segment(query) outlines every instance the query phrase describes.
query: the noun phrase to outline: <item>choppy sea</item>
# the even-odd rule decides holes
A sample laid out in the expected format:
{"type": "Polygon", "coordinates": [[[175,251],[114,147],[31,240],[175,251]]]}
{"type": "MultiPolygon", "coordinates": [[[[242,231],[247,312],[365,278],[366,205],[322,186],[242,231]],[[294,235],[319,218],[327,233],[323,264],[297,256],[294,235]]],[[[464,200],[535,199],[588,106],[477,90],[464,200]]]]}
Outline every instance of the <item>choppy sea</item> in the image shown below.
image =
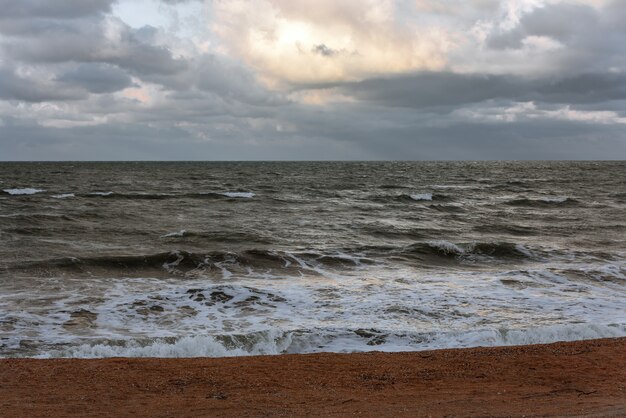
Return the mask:
{"type": "Polygon", "coordinates": [[[287,353],[421,350],[435,348],[523,344],[605,337],[626,336],[626,162],[164,162],[82,163],[0,163],[0,357],[214,356],[287,353]]]}

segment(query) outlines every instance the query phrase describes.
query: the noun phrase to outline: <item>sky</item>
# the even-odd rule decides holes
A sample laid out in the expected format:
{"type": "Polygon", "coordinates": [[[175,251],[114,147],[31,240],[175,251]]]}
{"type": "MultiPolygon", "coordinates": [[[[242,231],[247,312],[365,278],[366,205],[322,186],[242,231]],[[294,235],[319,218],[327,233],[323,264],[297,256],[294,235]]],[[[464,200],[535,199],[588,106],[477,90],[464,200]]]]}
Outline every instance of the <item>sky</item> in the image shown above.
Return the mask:
{"type": "Polygon", "coordinates": [[[626,0],[89,0],[0,0],[0,160],[467,160],[506,159],[626,159],[626,0]]]}

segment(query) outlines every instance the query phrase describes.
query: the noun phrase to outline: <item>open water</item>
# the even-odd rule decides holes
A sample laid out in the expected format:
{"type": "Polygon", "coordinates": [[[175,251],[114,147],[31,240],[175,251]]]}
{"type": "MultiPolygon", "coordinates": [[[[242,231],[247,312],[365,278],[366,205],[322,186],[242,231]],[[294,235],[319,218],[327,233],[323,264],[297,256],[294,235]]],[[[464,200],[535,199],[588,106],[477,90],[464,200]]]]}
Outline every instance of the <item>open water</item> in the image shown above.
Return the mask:
{"type": "Polygon", "coordinates": [[[400,351],[436,348],[536,343],[626,335],[626,162],[301,162],[137,163],[0,163],[0,357],[210,356],[371,350],[400,351]]]}

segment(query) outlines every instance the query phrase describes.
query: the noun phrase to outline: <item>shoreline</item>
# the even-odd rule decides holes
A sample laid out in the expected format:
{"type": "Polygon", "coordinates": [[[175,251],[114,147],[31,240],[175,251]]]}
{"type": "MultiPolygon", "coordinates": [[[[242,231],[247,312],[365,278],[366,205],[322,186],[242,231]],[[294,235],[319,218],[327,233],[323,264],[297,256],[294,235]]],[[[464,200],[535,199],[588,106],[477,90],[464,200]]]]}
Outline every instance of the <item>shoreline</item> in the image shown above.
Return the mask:
{"type": "Polygon", "coordinates": [[[626,337],[523,346],[485,347],[390,353],[375,352],[344,354],[328,353],[209,358],[0,359],[0,416],[347,416],[610,416],[626,416],[626,337]]]}

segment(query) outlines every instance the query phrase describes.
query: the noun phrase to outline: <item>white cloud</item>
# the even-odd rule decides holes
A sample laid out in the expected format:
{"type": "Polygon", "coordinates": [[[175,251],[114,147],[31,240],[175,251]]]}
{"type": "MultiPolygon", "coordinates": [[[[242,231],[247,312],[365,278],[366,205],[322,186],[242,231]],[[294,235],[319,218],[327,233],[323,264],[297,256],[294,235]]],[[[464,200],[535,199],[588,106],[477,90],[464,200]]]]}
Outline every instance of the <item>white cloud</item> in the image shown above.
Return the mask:
{"type": "Polygon", "coordinates": [[[389,74],[423,70],[435,70],[446,66],[445,54],[451,43],[451,38],[443,31],[438,28],[429,27],[419,28],[410,22],[403,22],[399,17],[396,3],[391,0],[365,0],[357,2],[348,0],[325,0],[316,2],[277,0],[238,0],[214,2],[214,28],[229,50],[257,69],[262,75],[274,82],[308,83],[356,80],[380,74],[389,74]]]}
{"type": "Polygon", "coordinates": [[[626,117],[621,116],[615,111],[580,110],[574,109],[569,105],[564,106],[547,108],[538,106],[533,102],[521,102],[506,106],[492,106],[481,104],[471,107],[463,108],[452,113],[454,115],[470,121],[491,122],[503,122],[510,123],[531,120],[548,120],[582,122],[607,125],[616,124],[626,124],[626,117]]]}

